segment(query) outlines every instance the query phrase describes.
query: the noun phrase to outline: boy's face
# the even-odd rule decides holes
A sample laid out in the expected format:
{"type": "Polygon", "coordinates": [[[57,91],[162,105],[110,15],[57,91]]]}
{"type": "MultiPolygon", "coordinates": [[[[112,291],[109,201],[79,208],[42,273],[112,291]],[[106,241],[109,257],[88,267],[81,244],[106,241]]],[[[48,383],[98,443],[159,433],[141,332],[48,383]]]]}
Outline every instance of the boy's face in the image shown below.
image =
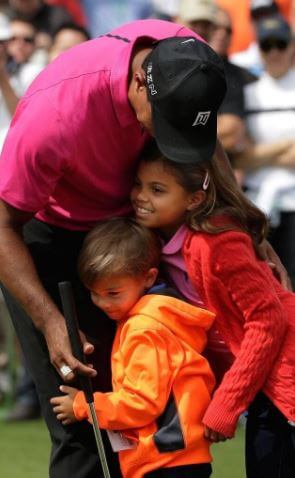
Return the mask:
{"type": "Polygon", "coordinates": [[[158,271],[156,268],[152,268],[142,276],[132,277],[124,275],[118,275],[108,276],[99,280],[95,281],[90,290],[91,294],[91,298],[94,304],[101,309],[113,320],[119,321],[128,317],[128,313],[144,293],[148,289],[154,284],[158,271]]]}

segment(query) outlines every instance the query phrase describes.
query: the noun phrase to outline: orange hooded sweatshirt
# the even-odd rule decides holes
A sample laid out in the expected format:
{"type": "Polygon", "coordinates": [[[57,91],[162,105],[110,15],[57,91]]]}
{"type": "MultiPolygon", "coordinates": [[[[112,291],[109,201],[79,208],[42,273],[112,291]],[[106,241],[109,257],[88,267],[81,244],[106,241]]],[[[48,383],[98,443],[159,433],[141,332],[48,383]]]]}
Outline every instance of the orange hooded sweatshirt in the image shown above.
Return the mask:
{"type": "MultiPolygon", "coordinates": [[[[136,442],[136,448],[119,452],[120,464],[124,478],[142,478],[146,473],[159,468],[212,462],[208,442],[204,439],[202,419],[210,401],[210,397],[214,386],[214,377],[207,361],[201,354],[206,344],[206,332],[213,322],[214,314],[208,311],[191,305],[173,297],[150,294],[142,297],[132,309],[127,319],[119,323],[112,351],[112,364],[113,392],[107,393],[96,392],[93,397],[100,428],[121,431],[136,442]]],[[[88,408],[83,393],[79,391],[74,400],[74,413],[78,420],[89,419],[88,408]]]]}

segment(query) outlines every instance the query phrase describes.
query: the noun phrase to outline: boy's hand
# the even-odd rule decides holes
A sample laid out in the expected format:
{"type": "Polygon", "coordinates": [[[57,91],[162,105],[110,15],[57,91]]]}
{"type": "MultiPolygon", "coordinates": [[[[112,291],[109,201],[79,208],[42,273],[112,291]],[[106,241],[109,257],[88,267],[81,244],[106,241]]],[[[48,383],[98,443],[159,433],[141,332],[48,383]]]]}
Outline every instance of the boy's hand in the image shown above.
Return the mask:
{"type": "Polygon", "coordinates": [[[63,385],[59,388],[64,394],[63,396],[59,396],[51,398],[50,401],[51,405],[53,405],[53,410],[57,417],[57,419],[61,421],[63,425],[68,425],[73,423],[77,421],[77,420],[74,414],[73,407],[74,398],[79,391],[75,388],[63,385]]]}
{"type": "Polygon", "coordinates": [[[232,437],[228,437],[206,426],[205,425],[204,436],[208,441],[215,443],[217,443],[221,441],[225,441],[228,439],[234,438],[232,437]]]}

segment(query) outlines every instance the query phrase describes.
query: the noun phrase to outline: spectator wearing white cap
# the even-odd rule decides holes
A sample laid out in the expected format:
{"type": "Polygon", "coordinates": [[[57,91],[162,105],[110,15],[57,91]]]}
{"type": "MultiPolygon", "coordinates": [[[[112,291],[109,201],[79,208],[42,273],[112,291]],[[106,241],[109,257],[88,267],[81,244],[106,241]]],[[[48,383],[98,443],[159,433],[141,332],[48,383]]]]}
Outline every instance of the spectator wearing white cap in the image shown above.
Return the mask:
{"type": "Polygon", "coordinates": [[[207,41],[209,41],[213,32],[215,28],[215,19],[217,12],[217,6],[213,0],[180,0],[179,7],[179,11],[175,21],[189,28],[199,35],[207,41]]]}

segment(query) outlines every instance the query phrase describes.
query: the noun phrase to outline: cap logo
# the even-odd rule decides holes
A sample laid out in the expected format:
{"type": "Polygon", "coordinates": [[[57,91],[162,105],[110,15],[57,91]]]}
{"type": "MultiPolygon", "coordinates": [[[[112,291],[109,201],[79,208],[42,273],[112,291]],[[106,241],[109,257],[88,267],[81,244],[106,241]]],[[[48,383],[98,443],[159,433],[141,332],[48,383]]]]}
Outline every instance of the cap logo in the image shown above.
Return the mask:
{"type": "Polygon", "coordinates": [[[189,38],[189,39],[182,41],[181,44],[183,44],[191,42],[195,42],[195,39],[193,38],[189,38]]]}
{"type": "Polygon", "coordinates": [[[201,112],[200,110],[197,115],[194,122],[193,122],[192,126],[195,126],[200,125],[205,126],[210,116],[211,112],[212,111],[207,111],[201,112]]]}
{"type": "Polygon", "coordinates": [[[146,79],[147,85],[149,89],[151,95],[153,95],[157,94],[157,91],[154,84],[152,72],[152,62],[149,62],[147,66],[147,74],[146,79]]]}

